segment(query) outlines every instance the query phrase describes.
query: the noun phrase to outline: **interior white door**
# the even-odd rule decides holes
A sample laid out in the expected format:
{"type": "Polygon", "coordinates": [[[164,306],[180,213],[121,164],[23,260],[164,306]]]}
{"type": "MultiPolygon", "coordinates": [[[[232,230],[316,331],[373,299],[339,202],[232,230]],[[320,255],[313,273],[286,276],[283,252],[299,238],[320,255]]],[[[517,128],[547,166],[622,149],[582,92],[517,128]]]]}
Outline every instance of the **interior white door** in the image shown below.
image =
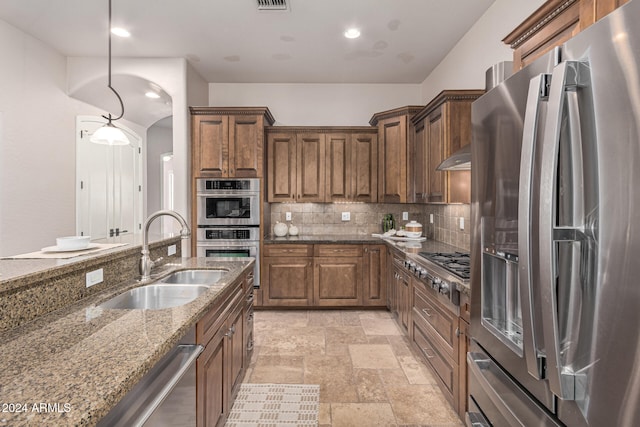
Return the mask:
{"type": "Polygon", "coordinates": [[[76,123],[76,229],[77,235],[89,235],[94,239],[140,232],[142,220],[143,197],[142,178],[142,139],[134,132],[118,123],[118,127],[123,130],[131,142],[129,146],[110,146],[91,143],[88,138],[106,121],[102,118],[95,116],[78,116],[76,123]]]}

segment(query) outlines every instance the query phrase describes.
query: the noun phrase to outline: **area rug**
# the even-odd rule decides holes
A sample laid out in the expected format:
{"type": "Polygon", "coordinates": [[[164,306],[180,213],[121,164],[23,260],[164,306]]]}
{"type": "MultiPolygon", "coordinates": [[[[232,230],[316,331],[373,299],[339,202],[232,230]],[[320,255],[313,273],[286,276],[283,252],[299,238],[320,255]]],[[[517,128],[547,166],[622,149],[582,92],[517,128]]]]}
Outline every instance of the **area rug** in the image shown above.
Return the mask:
{"type": "Polygon", "coordinates": [[[247,384],[243,383],[240,387],[238,394],[226,423],[226,427],[271,427],[318,426],[319,385],[283,384],[247,384]]]}

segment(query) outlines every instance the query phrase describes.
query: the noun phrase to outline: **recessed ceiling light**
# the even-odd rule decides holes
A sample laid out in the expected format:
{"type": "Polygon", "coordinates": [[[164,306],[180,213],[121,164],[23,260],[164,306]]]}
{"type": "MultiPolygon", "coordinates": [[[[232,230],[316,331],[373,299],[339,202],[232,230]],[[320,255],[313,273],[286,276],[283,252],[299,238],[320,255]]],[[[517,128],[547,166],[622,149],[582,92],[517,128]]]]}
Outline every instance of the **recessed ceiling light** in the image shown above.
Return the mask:
{"type": "Polygon", "coordinates": [[[117,27],[115,27],[111,29],[111,33],[117,36],[127,38],[125,37],[130,37],[130,35],[131,35],[129,31],[123,28],[117,27]]]}
{"type": "Polygon", "coordinates": [[[344,34],[345,37],[351,39],[358,38],[361,34],[359,30],[355,28],[350,28],[345,31],[344,34]]]}
{"type": "Polygon", "coordinates": [[[149,91],[145,93],[145,96],[149,98],[155,99],[159,99],[160,97],[160,95],[155,92],[151,91],[149,91]]]}

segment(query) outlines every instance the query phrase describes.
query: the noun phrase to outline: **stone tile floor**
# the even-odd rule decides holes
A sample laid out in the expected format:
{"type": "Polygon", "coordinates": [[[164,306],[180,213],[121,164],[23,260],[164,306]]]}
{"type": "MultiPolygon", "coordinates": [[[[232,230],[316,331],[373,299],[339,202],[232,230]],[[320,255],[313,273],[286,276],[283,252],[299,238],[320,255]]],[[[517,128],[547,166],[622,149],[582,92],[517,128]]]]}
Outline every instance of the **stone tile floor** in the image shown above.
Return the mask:
{"type": "Polygon", "coordinates": [[[388,311],[352,311],[348,310],[290,311],[255,311],[254,326],[255,350],[244,380],[248,383],[320,384],[319,425],[336,427],[403,426],[458,427],[464,425],[440,391],[431,372],[418,358],[388,311]]]}

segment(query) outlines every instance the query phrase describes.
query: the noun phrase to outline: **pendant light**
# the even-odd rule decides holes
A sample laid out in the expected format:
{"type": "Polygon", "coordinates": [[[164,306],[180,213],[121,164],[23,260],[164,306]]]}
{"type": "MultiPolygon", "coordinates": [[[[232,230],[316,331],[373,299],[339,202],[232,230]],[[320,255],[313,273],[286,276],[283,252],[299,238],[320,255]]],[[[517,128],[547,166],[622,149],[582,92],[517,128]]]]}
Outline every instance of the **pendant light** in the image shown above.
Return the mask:
{"type": "Polygon", "coordinates": [[[91,135],[90,141],[94,143],[108,145],[129,145],[130,142],[122,130],[116,127],[113,122],[123,117],[124,113],[124,106],[120,96],[111,84],[111,18],[112,14],[111,9],[111,0],[108,1],[109,6],[108,51],[108,87],[116,96],[120,104],[121,109],[121,113],[117,118],[112,118],[110,112],[107,116],[103,115],[101,116],[107,120],[106,124],[91,135]]]}

